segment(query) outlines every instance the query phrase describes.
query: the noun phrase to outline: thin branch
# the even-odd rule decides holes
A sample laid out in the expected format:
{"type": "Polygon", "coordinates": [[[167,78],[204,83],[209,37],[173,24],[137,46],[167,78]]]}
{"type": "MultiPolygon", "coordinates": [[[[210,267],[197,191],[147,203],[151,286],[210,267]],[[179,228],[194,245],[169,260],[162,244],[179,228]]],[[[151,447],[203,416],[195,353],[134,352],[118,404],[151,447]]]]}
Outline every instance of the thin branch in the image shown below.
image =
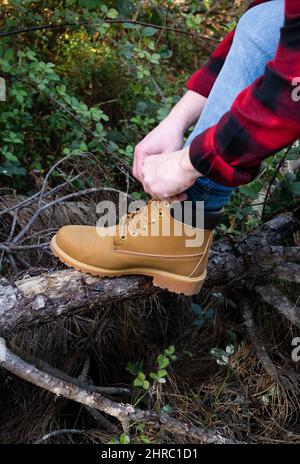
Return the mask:
{"type": "Polygon", "coordinates": [[[186,31],[179,29],[174,28],[170,26],[164,26],[146,22],[135,20],[123,19],[107,19],[96,23],[93,21],[82,21],[75,23],[49,24],[42,25],[38,26],[34,26],[27,28],[21,28],[10,31],[0,33],[0,37],[5,37],[24,33],[40,31],[40,30],[63,29],[69,27],[92,26],[96,26],[100,24],[108,23],[113,24],[131,24],[144,27],[151,27],[155,29],[177,33],[178,33],[190,36],[199,37],[206,40],[213,41],[217,41],[216,38],[207,36],[197,32],[186,31]]]}
{"type": "Polygon", "coordinates": [[[281,168],[284,164],[286,160],[286,158],[292,148],[292,145],[290,145],[287,149],[283,157],[278,164],[272,177],[269,183],[266,193],[263,206],[261,216],[263,220],[265,217],[265,212],[267,204],[267,201],[269,197],[271,190],[273,184],[275,180],[277,175],[281,168]]]}
{"type": "MultiPolygon", "coordinates": [[[[108,420],[104,415],[94,408],[88,406],[84,406],[88,413],[93,417],[96,422],[109,432],[112,433],[117,433],[117,427],[108,420]]],[[[88,356],[87,354],[80,374],[77,378],[77,381],[84,384],[91,384],[91,382],[88,376],[89,371],[91,362],[89,354],[88,356]]]]}
{"type": "MultiPolygon", "coordinates": [[[[40,191],[38,191],[38,192],[16,204],[10,207],[0,211],[0,216],[8,213],[17,209],[18,210],[29,206],[33,203],[36,202],[39,197],[40,193],[40,191]]],[[[68,184],[68,181],[65,182],[45,192],[44,197],[45,198],[51,195],[56,193],[68,184]]],[[[79,156],[81,155],[76,155],[79,156]]],[[[75,176],[78,177],[80,176],[75,176]]]]}
{"type": "Polygon", "coordinates": [[[242,312],[246,328],[259,358],[263,366],[275,383],[279,383],[279,374],[268,353],[265,347],[261,338],[258,333],[258,330],[254,321],[253,312],[248,301],[244,299],[242,306],[242,312]]]}
{"type": "Polygon", "coordinates": [[[275,308],[281,314],[294,325],[300,330],[300,308],[291,302],[276,288],[273,286],[269,285],[267,286],[256,286],[255,289],[261,296],[263,300],[275,308]]]}
{"type": "Polygon", "coordinates": [[[33,444],[40,444],[46,441],[51,438],[62,435],[63,434],[86,434],[86,431],[84,430],[72,429],[59,429],[61,430],[54,431],[49,433],[45,435],[39,439],[33,442],[33,444]]]}
{"type": "Polygon", "coordinates": [[[0,365],[13,374],[39,387],[51,392],[58,397],[61,396],[79,403],[96,409],[116,418],[122,423],[124,431],[128,433],[127,426],[131,421],[150,423],[162,426],[165,430],[199,440],[204,443],[222,444],[235,443],[239,442],[222,436],[219,431],[207,430],[201,427],[195,427],[172,418],[167,414],[161,414],[155,413],[150,410],[145,411],[137,408],[130,404],[114,402],[98,393],[93,392],[87,387],[79,387],[75,384],[61,380],[45,372],[38,369],[25,361],[16,355],[7,347],[4,339],[0,338],[0,346],[1,352],[0,365]]]}
{"type": "Polygon", "coordinates": [[[101,413],[96,409],[88,406],[85,406],[86,411],[89,413],[98,424],[109,432],[109,433],[116,434],[118,431],[117,427],[113,424],[101,413]]]}
{"type": "Polygon", "coordinates": [[[41,208],[36,211],[26,225],[12,241],[13,244],[17,244],[30,228],[43,211],[47,209],[70,199],[93,193],[96,193],[101,191],[105,191],[109,192],[120,193],[117,189],[105,187],[95,187],[76,192],[74,192],[61,197],[54,200],[41,206],[41,208]]]}

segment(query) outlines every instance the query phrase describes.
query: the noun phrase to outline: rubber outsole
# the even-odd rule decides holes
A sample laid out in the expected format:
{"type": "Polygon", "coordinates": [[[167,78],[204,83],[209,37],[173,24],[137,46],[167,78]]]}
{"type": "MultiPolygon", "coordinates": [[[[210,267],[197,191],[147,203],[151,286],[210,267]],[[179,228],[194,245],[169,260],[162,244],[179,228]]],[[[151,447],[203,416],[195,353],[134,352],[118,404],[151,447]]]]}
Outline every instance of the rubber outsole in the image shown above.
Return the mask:
{"type": "Polygon", "coordinates": [[[60,249],[56,242],[56,235],[51,239],[50,248],[52,252],[60,261],[66,265],[84,273],[99,277],[106,277],[110,278],[127,275],[143,275],[153,277],[153,285],[177,294],[182,294],[189,296],[199,293],[204,283],[206,276],[206,271],[200,276],[196,278],[194,277],[185,277],[163,271],[159,271],[149,268],[135,268],[123,270],[111,270],[95,267],[81,262],[73,258],[60,249]]]}

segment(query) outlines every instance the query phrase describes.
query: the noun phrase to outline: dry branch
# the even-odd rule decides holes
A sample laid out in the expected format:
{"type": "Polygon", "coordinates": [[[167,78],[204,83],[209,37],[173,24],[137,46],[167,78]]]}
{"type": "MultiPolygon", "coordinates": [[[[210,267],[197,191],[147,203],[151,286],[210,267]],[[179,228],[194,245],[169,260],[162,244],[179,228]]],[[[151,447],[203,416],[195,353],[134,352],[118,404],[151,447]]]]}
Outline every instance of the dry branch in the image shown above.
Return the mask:
{"type": "Polygon", "coordinates": [[[77,271],[71,269],[45,273],[32,277],[28,276],[16,281],[12,285],[5,279],[0,279],[0,333],[4,334],[33,325],[51,321],[71,311],[81,310],[86,311],[102,304],[125,298],[132,298],[146,295],[154,291],[149,279],[131,276],[112,279],[107,278],[101,279],[88,275],[84,275],[77,271]]]}
{"type": "MultiPolygon", "coordinates": [[[[102,279],[82,274],[74,270],[69,269],[44,273],[37,276],[27,276],[12,283],[5,279],[0,280],[0,333],[4,335],[53,320],[74,311],[81,312],[97,308],[103,304],[128,298],[143,297],[160,291],[152,286],[150,278],[138,276],[130,276],[111,279],[107,278],[102,279]]],[[[299,261],[299,247],[287,247],[286,251],[282,245],[293,233],[299,227],[299,219],[291,213],[284,215],[280,215],[247,235],[214,243],[210,255],[207,286],[227,286],[241,288],[241,285],[253,288],[258,278],[266,284],[270,283],[278,270],[278,264],[284,260],[299,261]]],[[[295,283],[299,281],[300,266],[293,266],[295,283]]]]}
{"type": "Polygon", "coordinates": [[[146,423],[154,424],[170,432],[188,436],[204,443],[222,444],[237,443],[236,441],[222,436],[218,430],[206,430],[201,427],[195,427],[177,420],[171,417],[167,414],[159,414],[155,413],[150,410],[143,410],[136,408],[130,404],[114,402],[98,393],[94,392],[88,387],[80,387],[75,383],[67,382],[44,371],[40,370],[34,366],[28,363],[15,354],[7,347],[4,339],[0,339],[0,365],[13,374],[39,387],[51,392],[58,397],[61,396],[102,412],[110,416],[117,418],[122,424],[124,432],[128,433],[129,427],[131,421],[142,421],[146,423]]]}
{"type": "Polygon", "coordinates": [[[276,287],[270,286],[257,286],[256,290],[261,296],[263,300],[273,306],[274,308],[294,325],[300,329],[300,308],[288,300],[288,298],[281,293],[276,287]]]}

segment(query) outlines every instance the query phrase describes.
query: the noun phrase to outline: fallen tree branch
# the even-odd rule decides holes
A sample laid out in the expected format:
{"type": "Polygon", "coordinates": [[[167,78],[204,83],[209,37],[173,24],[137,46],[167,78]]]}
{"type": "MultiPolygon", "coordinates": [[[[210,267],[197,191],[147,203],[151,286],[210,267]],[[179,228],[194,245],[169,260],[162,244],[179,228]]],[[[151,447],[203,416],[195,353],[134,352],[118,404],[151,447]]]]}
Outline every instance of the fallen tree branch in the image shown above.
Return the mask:
{"type": "Polygon", "coordinates": [[[269,354],[259,333],[259,330],[255,323],[253,314],[253,310],[248,300],[241,298],[242,304],[242,312],[244,320],[248,333],[258,357],[264,368],[269,375],[273,380],[276,385],[280,385],[288,392],[293,395],[295,394],[295,388],[298,392],[298,375],[294,373],[287,372],[281,372],[275,365],[271,359],[269,354]]]}
{"type": "Polygon", "coordinates": [[[32,277],[26,277],[16,281],[13,286],[5,279],[0,279],[0,333],[5,334],[17,330],[21,330],[31,325],[39,324],[51,321],[71,311],[93,309],[101,304],[124,298],[132,298],[149,294],[154,292],[150,279],[133,276],[122,277],[115,279],[101,279],[75,271],[70,269],[47,273],[32,277]]]}
{"type": "Polygon", "coordinates": [[[207,430],[201,427],[196,427],[179,421],[171,417],[167,414],[159,414],[155,413],[150,410],[147,411],[136,408],[130,404],[114,402],[98,393],[90,390],[89,387],[80,387],[73,383],[62,380],[43,371],[28,363],[12,352],[7,346],[5,341],[2,337],[0,340],[0,365],[11,373],[39,387],[51,392],[58,397],[61,396],[102,412],[118,419],[122,424],[124,432],[128,433],[130,422],[135,421],[154,424],[161,427],[170,432],[188,436],[191,438],[199,440],[203,443],[222,444],[228,444],[239,443],[236,441],[222,436],[218,430],[207,430]]]}
{"type": "Polygon", "coordinates": [[[279,374],[268,353],[258,332],[253,316],[253,312],[248,301],[243,300],[242,311],[245,323],[248,333],[256,351],[259,358],[263,366],[272,379],[274,380],[275,384],[279,382],[279,374]]]}
{"type": "MultiPolygon", "coordinates": [[[[6,279],[0,280],[0,334],[6,336],[13,332],[23,330],[31,326],[45,323],[72,312],[85,312],[110,302],[130,298],[143,297],[162,291],[152,286],[151,278],[139,276],[129,276],[110,279],[106,278],[101,279],[70,269],[49,272],[34,276],[28,275],[11,283],[6,279]]],[[[295,230],[299,229],[299,220],[294,214],[290,213],[275,218],[247,235],[214,243],[211,249],[208,267],[208,278],[206,282],[207,287],[221,286],[240,289],[242,285],[249,288],[254,286],[258,277],[267,284],[271,283],[274,276],[273,271],[276,267],[275,263],[282,262],[283,256],[293,256],[297,262],[299,255],[299,247],[290,247],[284,252],[282,244],[291,237],[295,230]]]]}
{"type": "Polygon", "coordinates": [[[300,283],[300,264],[299,264],[287,262],[279,265],[273,270],[273,276],[281,280],[284,280],[296,283],[300,283]]]}
{"type": "Polygon", "coordinates": [[[281,314],[295,326],[300,329],[300,308],[288,300],[288,298],[283,295],[280,290],[275,287],[270,285],[271,286],[256,286],[255,289],[260,295],[264,301],[273,306],[281,314]]]}

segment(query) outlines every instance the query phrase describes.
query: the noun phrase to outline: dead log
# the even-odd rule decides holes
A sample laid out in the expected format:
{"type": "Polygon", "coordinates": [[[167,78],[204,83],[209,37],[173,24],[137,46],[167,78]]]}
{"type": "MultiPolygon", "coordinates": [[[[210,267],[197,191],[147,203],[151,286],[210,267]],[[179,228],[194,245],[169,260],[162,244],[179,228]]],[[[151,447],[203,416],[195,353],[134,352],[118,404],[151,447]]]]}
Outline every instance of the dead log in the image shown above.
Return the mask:
{"type": "Polygon", "coordinates": [[[0,333],[7,334],[31,326],[51,321],[71,311],[82,310],[90,310],[100,305],[125,298],[132,298],[146,295],[154,291],[150,280],[142,277],[130,276],[113,279],[106,278],[102,279],[81,273],[72,269],[67,269],[47,273],[43,273],[37,276],[27,276],[11,284],[5,279],[0,279],[0,333]]]}
{"type": "MultiPolygon", "coordinates": [[[[160,290],[152,286],[150,278],[135,276],[120,277],[112,279],[106,278],[102,279],[83,274],[71,269],[66,269],[33,276],[28,275],[12,283],[5,279],[0,279],[0,334],[6,336],[11,333],[50,321],[74,311],[87,311],[113,301],[118,301],[128,298],[144,297],[160,290]]],[[[235,288],[255,288],[256,283],[268,283],[277,276],[280,264],[288,262],[299,262],[300,251],[298,246],[283,247],[287,240],[291,240],[294,232],[300,228],[300,220],[296,214],[288,213],[277,217],[259,227],[250,234],[228,239],[214,243],[211,249],[206,286],[211,287],[217,286],[235,288]]],[[[300,270],[299,265],[293,268],[300,270]]]]}

